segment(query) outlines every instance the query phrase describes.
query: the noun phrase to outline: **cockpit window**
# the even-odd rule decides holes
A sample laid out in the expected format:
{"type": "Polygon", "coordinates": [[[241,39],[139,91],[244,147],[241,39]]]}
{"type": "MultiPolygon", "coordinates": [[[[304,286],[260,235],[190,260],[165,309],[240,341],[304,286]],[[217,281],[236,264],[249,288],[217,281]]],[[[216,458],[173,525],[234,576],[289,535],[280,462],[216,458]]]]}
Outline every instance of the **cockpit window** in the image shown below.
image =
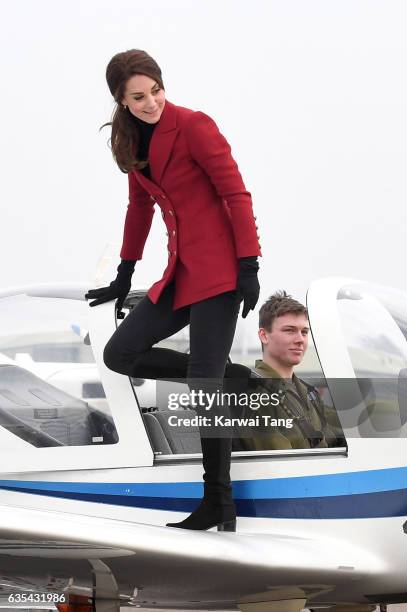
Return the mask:
{"type": "Polygon", "coordinates": [[[83,446],[118,443],[118,436],[93,356],[88,334],[88,304],[82,301],[20,295],[0,299],[0,426],[19,438],[38,448],[53,446],[83,446]]]}
{"type": "Polygon", "coordinates": [[[341,323],[348,350],[356,376],[361,377],[398,377],[400,369],[407,367],[407,343],[405,334],[406,320],[405,306],[402,299],[397,300],[397,292],[368,285],[364,286],[353,285],[345,287],[339,292],[337,302],[341,323]]]}
{"type": "Polygon", "coordinates": [[[337,298],[338,311],[347,350],[359,388],[361,405],[365,406],[359,412],[357,425],[360,434],[364,436],[398,437],[403,436],[403,426],[407,419],[407,342],[406,338],[407,320],[406,297],[404,293],[388,288],[367,284],[351,284],[343,287],[339,292],[337,298]]]}

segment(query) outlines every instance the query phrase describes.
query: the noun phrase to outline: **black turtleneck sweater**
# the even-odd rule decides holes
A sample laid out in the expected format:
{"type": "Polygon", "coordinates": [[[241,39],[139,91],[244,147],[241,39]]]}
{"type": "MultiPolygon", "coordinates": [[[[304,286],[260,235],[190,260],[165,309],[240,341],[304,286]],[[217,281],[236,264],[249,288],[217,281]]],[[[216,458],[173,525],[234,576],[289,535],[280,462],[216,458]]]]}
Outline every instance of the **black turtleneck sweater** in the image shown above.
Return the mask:
{"type": "MultiPolygon", "coordinates": [[[[139,130],[140,138],[138,149],[138,153],[137,158],[144,161],[148,159],[149,147],[152,136],[155,128],[158,124],[158,122],[153,124],[143,121],[136,117],[135,116],[135,120],[139,130]]],[[[150,170],[150,166],[148,165],[140,171],[148,178],[151,178],[150,170]]]]}

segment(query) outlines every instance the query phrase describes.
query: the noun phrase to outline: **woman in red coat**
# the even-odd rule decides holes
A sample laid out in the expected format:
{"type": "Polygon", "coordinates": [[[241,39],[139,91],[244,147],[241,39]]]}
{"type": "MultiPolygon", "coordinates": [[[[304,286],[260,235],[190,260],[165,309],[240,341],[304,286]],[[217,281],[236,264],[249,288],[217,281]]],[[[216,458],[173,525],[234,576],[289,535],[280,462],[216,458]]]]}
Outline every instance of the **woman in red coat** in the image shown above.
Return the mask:
{"type": "MultiPolygon", "coordinates": [[[[190,388],[204,387],[206,392],[219,389],[233,340],[240,303],[243,299],[243,318],[256,306],[259,294],[257,257],[260,252],[250,193],[246,190],[229,145],[212,119],[205,114],[172,104],[166,99],[160,68],[148,54],[140,50],[130,50],[114,56],[108,65],[106,75],[108,85],[117,105],[112,120],[112,151],[119,168],[129,176],[129,199],[117,277],[108,287],[90,290],[86,295],[94,306],[116,298],[119,312],[130,289],[135,262],[141,258],[154,213],[154,204],[158,205],[167,228],[168,244],[168,263],[162,278],[149,289],[148,294],[123,321],[105,347],[104,359],[108,368],[128,376],[146,378],[187,377],[190,388]],[[154,347],[157,343],[190,324],[190,355],[154,347]]],[[[190,529],[234,529],[236,516],[230,485],[230,465],[231,441],[229,437],[215,438],[201,436],[204,477],[204,497],[196,510],[182,522],[168,525],[190,529]]]]}

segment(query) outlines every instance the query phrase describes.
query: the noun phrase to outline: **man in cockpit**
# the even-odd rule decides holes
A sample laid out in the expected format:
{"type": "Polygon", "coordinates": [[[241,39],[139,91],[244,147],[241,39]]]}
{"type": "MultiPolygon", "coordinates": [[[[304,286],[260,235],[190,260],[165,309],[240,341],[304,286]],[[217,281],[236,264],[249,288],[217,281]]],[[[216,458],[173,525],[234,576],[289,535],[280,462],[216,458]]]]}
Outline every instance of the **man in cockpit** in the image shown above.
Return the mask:
{"type": "MultiPolygon", "coordinates": [[[[276,394],[272,397],[278,397],[278,401],[258,408],[259,420],[268,422],[253,429],[249,438],[246,433],[240,440],[241,447],[246,450],[261,450],[303,448],[322,448],[344,445],[343,433],[335,410],[324,405],[316,388],[298,378],[294,372],[294,366],[300,364],[307,349],[309,328],[307,308],[283,291],[272,295],[261,307],[259,313],[259,337],[262,347],[262,359],[256,361],[254,373],[258,378],[250,380],[249,396],[255,393],[258,398],[260,393],[276,394]],[[270,426],[272,419],[276,419],[279,426],[270,426]]],[[[253,414],[253,409],[246,412],[253,414]]]]}

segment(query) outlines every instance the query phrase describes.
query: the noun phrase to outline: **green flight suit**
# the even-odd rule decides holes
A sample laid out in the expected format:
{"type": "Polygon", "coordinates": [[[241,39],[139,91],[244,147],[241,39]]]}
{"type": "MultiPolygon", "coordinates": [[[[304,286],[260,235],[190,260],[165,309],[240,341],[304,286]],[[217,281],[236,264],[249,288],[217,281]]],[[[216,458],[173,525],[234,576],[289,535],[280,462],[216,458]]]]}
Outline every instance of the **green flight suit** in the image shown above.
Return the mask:
{"type": "MultiPolygon", "coordinates": [[[[247,433],[240,439],[240,443],[244,450],[268,450],[298,448],[323,448],[341,446],[345,445],[342,429],[335,410],[324,405],[316,389],[303,381],[293,374],[292,381],[288,381],[282,378],[276,371],[261,360],[257,360],[255,364],[256,372],[266,379],[263,383],[261,377],[250,380],[251,388],[248,393],[278,393],[279,401],[277,405],[262,406],[254,412],[260,415],[269,415],[274,419],[292,419],[292,428],[262,424],[253,430],[253,437],[247,437],[247,433]]],[[[246,412],[253,416],[253,411],[249,408],[246,412]]]]}

